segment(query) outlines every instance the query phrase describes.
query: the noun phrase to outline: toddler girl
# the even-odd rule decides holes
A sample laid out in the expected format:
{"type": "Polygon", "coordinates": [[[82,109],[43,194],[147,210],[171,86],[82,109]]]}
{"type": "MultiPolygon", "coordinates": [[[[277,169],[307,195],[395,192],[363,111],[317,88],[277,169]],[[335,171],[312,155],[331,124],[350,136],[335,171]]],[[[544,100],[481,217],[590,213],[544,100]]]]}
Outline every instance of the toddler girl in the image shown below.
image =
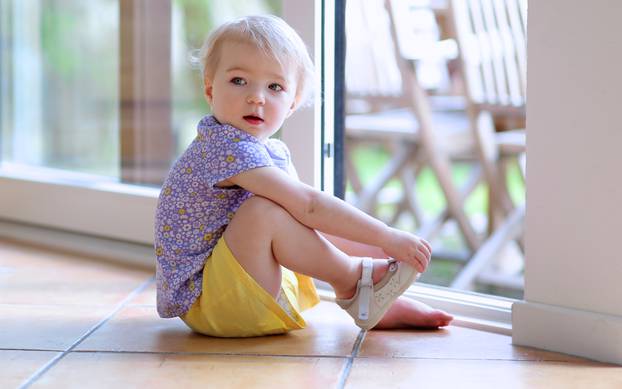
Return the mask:
{"type": "Polygon", "coordinates": [[[409,299],[398,298],[427,266],[431,255],[430,244],[414,235],[391,228],[337,198],[306,185],[298,180],[286,144],[270,137],[281,127],[285,119],[308,100],[313,78],[313,65],[302,39],[283,20],[273,16],[252,16],[225,23],[210,34],[201,51],[205,95],[214,115],[204,117],[198,124],[198,135],[173,166],[163,185],[156,212],[157,308],[161,317],[179,317],[194,331],[212,336],[241,337],[281,333],[306,326],[300,312],[317,304],[319,300],[311,277],[326,281],[334,288],[338,304],[350,314],[361,328],[432,327],[446,326],[452,319],[450,315],[409,299]]]}

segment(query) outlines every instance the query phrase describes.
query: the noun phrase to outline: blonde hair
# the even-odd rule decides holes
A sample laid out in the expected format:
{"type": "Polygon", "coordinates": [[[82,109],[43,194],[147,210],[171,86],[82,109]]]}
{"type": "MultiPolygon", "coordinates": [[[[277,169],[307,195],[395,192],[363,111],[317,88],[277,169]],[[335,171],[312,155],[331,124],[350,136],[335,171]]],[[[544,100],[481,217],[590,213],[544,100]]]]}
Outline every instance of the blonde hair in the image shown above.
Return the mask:
{"type": "Polygon", "coordinates": [[[224,23],[209,34],[202,46],[199,53],[199,59],[203,77],[209,79],[213,78],[220,56],[220,50],[222,43],[228,40],[234,40],[252,44],[265,54],[274,58],[283,66],[292,65],[296,68],[297,87],[296,94],[296,108],[309,102],[311,96],[314,74],[314,66],[304,43],[296,31],[280,18],[272,15],[262,15],[258,16],[247,16],[224,23]]]}

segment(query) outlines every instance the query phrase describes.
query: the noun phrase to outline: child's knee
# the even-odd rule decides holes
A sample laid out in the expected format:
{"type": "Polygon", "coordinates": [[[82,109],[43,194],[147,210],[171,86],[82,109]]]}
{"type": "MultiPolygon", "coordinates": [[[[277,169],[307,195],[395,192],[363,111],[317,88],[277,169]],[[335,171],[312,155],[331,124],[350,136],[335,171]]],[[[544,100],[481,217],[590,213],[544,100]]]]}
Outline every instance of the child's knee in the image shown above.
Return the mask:
{"type": "Polygon", "coordinates": [[[243,212],[254,218],[255,220],[260,221],[258,220],[274,221],[284,217],[291,217],[287,211],[278,204],[270,200],[260,196],[255,195],[246,200],[238,209],[238,213],[243,212]]]}

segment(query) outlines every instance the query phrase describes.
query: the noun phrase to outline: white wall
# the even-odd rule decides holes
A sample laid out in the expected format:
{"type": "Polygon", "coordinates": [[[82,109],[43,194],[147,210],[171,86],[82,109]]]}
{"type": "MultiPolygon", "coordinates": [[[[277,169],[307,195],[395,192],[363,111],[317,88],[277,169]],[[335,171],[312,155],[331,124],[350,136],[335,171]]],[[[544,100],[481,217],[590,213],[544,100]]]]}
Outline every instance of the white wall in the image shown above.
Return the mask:
{"type": "Polygon", "coordinates": [[[319,30],[320,24],[317,20],[320,15],[319,1],[307,0],[303,1],[283,1],[282,18],[295,29],[306,44],[316,65],[315,108],[311,107],[301,108],[284,122],[283,139],[287,144],[292,154],[292,158],[301,180],[310,185],[320,188],[320,170],[316,167],[320,166],[320,133],[319,112],[320,98],[319,94],[320,88],[320,44],[319,40],[321,32],[319,30]]]}
{"type": "Polygon", "coordinates": [[[622,2],[610,0],[595,0],[588,2],[560,0],[529,1],[528,36],[528,90],[527,125],[528,137],[525,302],[514,306],[514,343],[534,346],[581,355],[596,359],[622,363],[622,184],[622,25],[619,21],[622,10],[622,2]]]}

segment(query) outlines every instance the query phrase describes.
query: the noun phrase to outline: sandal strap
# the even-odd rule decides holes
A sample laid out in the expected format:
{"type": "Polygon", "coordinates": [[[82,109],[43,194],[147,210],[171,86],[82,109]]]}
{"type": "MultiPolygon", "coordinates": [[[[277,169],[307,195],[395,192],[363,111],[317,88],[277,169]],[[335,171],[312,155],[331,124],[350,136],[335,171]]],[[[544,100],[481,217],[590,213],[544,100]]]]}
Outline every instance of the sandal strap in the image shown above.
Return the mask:
{"type": "Polygon", "coordinates": [[[361,279],[359,283],[359,320],[367,320],[369,316],[369,312],[370,302],[373,291],[372,273],[373,271],[373,258],[363,258],[362,263],[362,274],[361,279]]]}

